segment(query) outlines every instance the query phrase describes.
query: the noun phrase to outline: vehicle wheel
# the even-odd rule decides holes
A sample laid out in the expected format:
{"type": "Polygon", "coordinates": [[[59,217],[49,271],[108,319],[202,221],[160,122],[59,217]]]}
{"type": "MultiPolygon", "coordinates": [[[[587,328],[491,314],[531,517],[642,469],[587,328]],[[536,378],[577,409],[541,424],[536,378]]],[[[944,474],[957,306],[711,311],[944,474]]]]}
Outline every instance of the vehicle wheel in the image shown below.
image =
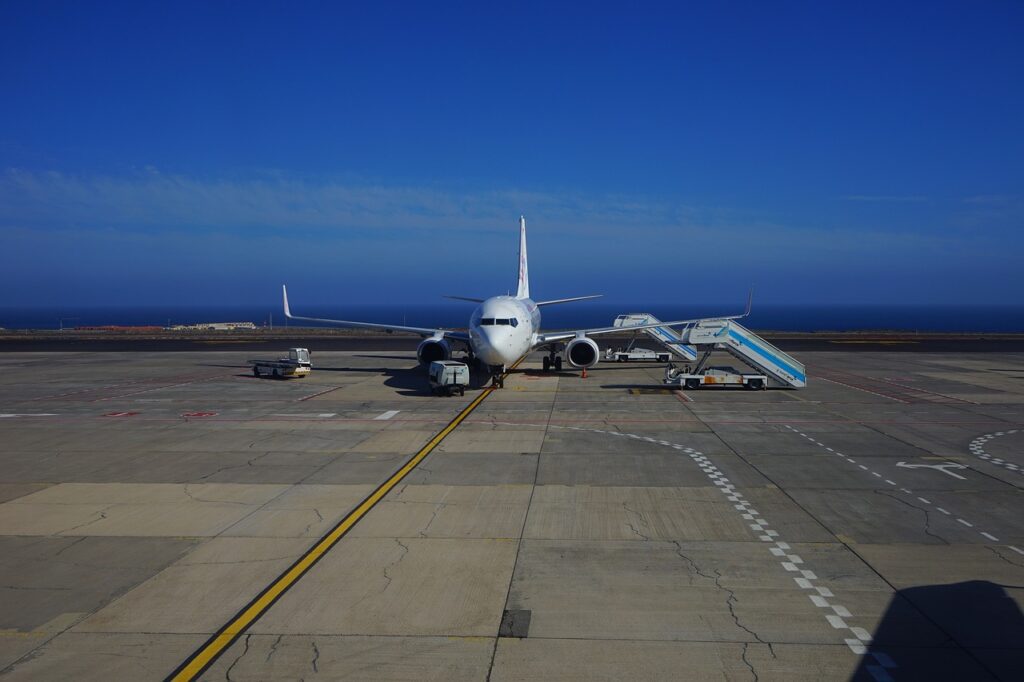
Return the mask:
{"type": "Polygon", "coordinates": [[[660,355],[658,359],[659,362],[668,362],[669,360],[669,356],[667,355],[660,355]]]}
{"type": "Polygon", "coordinates": [[[556,356],[555,361],[554,359],[556,373],[557,372],[561,372],[562,370],[562,359],[560,356],[556,356]]]}
{"type": "Polygon", "coordinates": [[[543,368],[543,372],[549,372],[551,368],[551,360],[549,356],[544,356],[542,363],[543,368]]]}
{"type": "Polygon", "coordinates": [[[465,388],[462,386],[460,386],[459,389],[459,393],[460,397],[464,396],[465,392],[465,388]]]}
{"type": "Polygon", "coordinates": [[[260,376],[260,372],[258,367],[253,367],[253,374],[255,377],[259,377],[260,376]]]}
{"type": "Polygon", "coordinates": [[[760,390],[764,388],[763,380],[759,379],[753,379],[748,382],[748,388],[752,390],[760,390]]]}
{"type": "Polygon", "coordinates": [[[276,379],[280,378],[280,375],[279,370],[275,369],[273,371],[273,377],[276,379]]]}
{"type": "Polygon", "coordinates": [[[689,379],[686,379],[684,384],[686,389],[691,390],[697,390],[700,386],[700,380],[693,378],[689,379]]]}

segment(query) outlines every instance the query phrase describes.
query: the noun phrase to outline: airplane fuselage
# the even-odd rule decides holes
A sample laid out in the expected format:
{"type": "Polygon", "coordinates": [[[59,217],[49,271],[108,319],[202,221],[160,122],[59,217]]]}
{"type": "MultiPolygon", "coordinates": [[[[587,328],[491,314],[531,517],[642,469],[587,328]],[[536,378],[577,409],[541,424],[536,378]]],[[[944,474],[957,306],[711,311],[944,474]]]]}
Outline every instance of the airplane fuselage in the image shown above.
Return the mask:
{"type": "Polygon", "coordinates": [[[540,328],[541,316],[539,308],[532,299],[510,296],[497,296],[485,300],[474,312],[470,319],[468,330],[472,352],[481,362],[494,367],[507,367],[526,354],[533,348],[536,335],[540,328]]]}

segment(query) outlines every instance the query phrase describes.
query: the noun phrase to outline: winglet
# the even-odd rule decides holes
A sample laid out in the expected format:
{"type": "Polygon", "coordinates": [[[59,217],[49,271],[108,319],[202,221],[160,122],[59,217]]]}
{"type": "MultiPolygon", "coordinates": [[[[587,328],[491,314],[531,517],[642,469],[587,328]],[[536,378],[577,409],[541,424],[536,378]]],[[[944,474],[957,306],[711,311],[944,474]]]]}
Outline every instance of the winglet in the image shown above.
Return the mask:
{"type": "Polygon", "coordinates": [[[282,285],[284,314],[286,318],[292,318],[292,313],[291,315],[290,308],[288,298],[286,285],[282,285]]]}

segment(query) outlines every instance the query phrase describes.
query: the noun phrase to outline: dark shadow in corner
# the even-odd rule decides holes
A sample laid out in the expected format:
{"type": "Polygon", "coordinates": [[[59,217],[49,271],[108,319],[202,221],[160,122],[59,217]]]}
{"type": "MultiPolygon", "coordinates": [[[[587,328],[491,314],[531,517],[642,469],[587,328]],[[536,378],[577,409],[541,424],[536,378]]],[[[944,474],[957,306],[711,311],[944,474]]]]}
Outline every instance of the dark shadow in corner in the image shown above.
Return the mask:
{"type": "Polygon", "coordinates": [[[987,581],[978,580],[958,583],[917,587],[900,590],[891,601],[851,680],[876,682],[887,679],[940,680],[1020,679],[1024,658],[1024,614],[1003,586],[987,581]]]}

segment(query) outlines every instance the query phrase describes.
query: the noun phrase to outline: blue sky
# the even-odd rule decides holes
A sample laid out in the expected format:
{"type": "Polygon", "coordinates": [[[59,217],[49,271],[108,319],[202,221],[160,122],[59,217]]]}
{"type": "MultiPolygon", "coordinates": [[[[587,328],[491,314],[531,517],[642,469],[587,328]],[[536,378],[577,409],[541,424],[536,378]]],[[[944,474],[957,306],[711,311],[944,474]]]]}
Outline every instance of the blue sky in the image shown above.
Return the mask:
{"type": "Polygon", "coordinates": [[[0,3],[0,282],[7,304],[40,305],[258,303],[276,299],[281,281],[306,301],[435,302],[440,294],[490,295],[514,286],[517,215],[529,220],[532,286],[540,299],[598,292],[623,302],[737,302],[752,285],[760,301],[776,303],[1019,303],[1024,284],[1024,5],[1018,2],[902,3],[646,3],[639,7],[522,2],[499,9],[475,3],[112,3],[0,3]]]}

